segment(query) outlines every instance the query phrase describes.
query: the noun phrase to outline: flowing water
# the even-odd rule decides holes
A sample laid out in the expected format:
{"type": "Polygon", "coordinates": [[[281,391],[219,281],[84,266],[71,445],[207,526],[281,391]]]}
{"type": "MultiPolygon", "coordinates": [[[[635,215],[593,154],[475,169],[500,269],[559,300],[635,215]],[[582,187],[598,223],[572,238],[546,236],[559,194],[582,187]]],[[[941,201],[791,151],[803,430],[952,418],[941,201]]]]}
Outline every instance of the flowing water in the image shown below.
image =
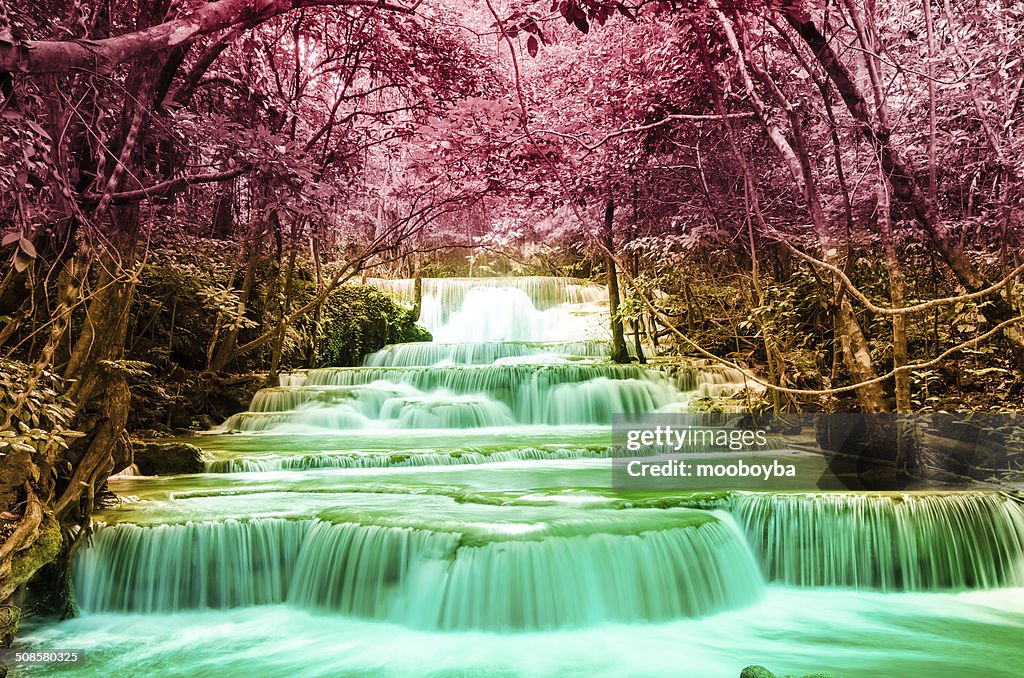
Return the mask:
{"type": "MultiPolygon", "coordinates": [[[[684,412],[698,399],[742,389],[741,374],[701,364],[662,370],[608,364],[607,308],[602,290],[579,281],[544,278],[424,280],[421,319],[436,341],[392,346],[367,357],[363,367],[318,369],[288,374],[209,435],[192,439],[208,455],[207,473],[186,476],[114,478],[110,486],[131,501],[101,514],[95,535],[74,561],[74,580],[82,616],[65,622],[30,621],[19,643],[26,647],[84,649],[88,662],[75,668],[19,668],[23,675],[259,676],[737,676],[744,665],[760,663],[781,674],[828,671],[837,676],[1016,676],[1024,662],[1024,509],[1012,499],[993,492],[824,493],[804,491],[825,467],[820,456],[777,448],[770,453],[799,469],[791,487],[771,492],[629,492],[612,487],[610,423],[613,413],[684,412]]],[[[411,301],[413,281],[375,281],[403,300],[411,301]]]]}

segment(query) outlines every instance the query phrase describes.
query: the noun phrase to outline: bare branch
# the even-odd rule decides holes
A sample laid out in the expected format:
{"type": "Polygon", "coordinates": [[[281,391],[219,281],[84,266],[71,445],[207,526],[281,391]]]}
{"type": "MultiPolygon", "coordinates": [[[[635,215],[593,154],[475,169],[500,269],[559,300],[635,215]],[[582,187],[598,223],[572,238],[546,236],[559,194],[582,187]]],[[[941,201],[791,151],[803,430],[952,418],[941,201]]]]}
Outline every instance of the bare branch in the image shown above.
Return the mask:
{"type": "MultiPolygon", "coordinates": [[[[141,200],[162,197],[175,193],[195,184],[212,183],[223,181],[245,174],[251,170],[251,165],[240,165],[225,171],[179,177],[163,181],[154,185],[129,191],[124,191],[111,194],[111,201],[115,204],[123,204],[141,200]]],[[[102,197],[98,194],[88,194],[84,198],[89,201],[99,201],[102,197]]]]}

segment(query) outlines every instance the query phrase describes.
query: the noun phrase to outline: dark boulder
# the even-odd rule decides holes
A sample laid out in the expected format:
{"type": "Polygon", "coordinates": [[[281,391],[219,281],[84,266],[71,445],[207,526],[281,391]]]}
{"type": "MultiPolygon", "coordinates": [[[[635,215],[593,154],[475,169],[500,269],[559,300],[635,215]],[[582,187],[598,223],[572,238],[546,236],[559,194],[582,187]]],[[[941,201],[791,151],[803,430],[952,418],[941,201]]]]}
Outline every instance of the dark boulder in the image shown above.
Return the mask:
{"type": "Polygon", "coordinates": [[[134,462],[140,474],[148,476],[199,473],[204,472],[206,460],[201,449],[193,444],[179,442],[134,442],[134,462]]]}

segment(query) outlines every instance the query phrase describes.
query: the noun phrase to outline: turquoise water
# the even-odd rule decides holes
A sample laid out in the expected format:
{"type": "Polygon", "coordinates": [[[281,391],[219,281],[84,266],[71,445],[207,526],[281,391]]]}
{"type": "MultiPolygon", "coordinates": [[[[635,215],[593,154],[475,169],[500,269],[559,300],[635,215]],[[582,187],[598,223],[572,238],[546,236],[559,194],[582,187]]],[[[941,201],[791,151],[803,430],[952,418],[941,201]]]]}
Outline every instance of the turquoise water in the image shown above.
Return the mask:
{"type": "Polygon", "coordinates": [[[1024,634],[1024,593],[1020,590],[939,595],[828,591],[770,587],[756,605],[703,618],[659,623],[608,624],[575,630],[513,633],[420,631],[406,626],[309,611],[284,605],[156,615],[110,614],[92,615],[26,633],[26,640],[38,646],[85,648],[89,664],[67,672],[37,670],[25,675],[113,676],[118,675],[186,676],[240,675],[283,676],[698,676],[735,678],[743,667],[756,661],[780,672],[803,674],[828,669],[836,675],[855,677],[924,676],[957,678],[976,675],[999,677],[1019,676],[1024,654],[1020,639],[1024,634]]]}
{"type": "MultiPolygon", "coordinates": [[[[668,481],[641,491],[617,488],[612,481],[610,414],[685,411],[698,398],[728,394],[745,386],[737,373],[700,365],[670,373],[606,365],[600,357],[608,342],[601,291],[581,283],[532,278],[500,281],[432,281],[425,285],[424,320],[444,343],[391,347],[367,359],[368,368],[329,369],[285,375],[213,434],[191,438],[207,455],[207,473],[169,477],[116,477],[109,485],[129,501],[98,515],[96,533],[75,559],[74,579],[83,615],[70,621],[29,620],[18,644],[26,648],[84,650],[88,661],[80,667],[21,667],[14,675],[137,676],[738,676],[744,665],[763,664],[780,675],[827,671],[837,676],[1017,676],[1024,658],[1024,508],[1001,493],[927,490],[868,494],[810,491],[827,466],[820,455],[780,447],[761,454],[793,464],[798,474],[763,493],[746,480],[684,490],[668,481]]],[[[410,282],[381,282],[400,295],[412,292],[410,282]]],[[[694,458],[725,459],[718,453],[699,453],[694,458]]]]}

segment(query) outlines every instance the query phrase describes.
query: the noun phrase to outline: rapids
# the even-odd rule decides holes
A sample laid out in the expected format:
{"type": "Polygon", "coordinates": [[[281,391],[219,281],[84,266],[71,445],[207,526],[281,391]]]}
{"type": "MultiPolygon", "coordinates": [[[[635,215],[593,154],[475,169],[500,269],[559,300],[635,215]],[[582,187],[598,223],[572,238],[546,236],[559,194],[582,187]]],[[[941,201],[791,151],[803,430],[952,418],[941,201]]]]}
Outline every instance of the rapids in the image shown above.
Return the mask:
{"type": "MultiPolygon", "coordinates": [[[[130,501],[100,513],[95,533],[74,560],[74,583],[82,615],[69,621],[30,620],[19,643],[23,648],[82,648],[88,660],[79,668],[24,667],[18,675],[171,676],[248,674],[267,676],[738,676],[741,668],[758,662],[778,673],[830,672],[838,676],[1013,676],[1024,660],[1024,509],[1007,493],[916,491],[869,494],[807,491],[826,466],[820,456],[787,449],[769,451],[797,467],[799,479],[770,493],[743,486],[711,492],[627,491],[613,486],[610,455],[612,414],[686,411],[700,398],[732,395],[745,387],[741,373],[696,362],[659,369],[608,363],[607,303],[603,290],[582,280],[536,278],[424,279],[420,318],[436,341],[385,347],[357,366],[291,372],[208,435],[193,438],[208,457],[206,473],[186,476],[112,478],[109,486],[130,501]]],[[[415,281],[371,280],[411,306],[415,281]]]]}

